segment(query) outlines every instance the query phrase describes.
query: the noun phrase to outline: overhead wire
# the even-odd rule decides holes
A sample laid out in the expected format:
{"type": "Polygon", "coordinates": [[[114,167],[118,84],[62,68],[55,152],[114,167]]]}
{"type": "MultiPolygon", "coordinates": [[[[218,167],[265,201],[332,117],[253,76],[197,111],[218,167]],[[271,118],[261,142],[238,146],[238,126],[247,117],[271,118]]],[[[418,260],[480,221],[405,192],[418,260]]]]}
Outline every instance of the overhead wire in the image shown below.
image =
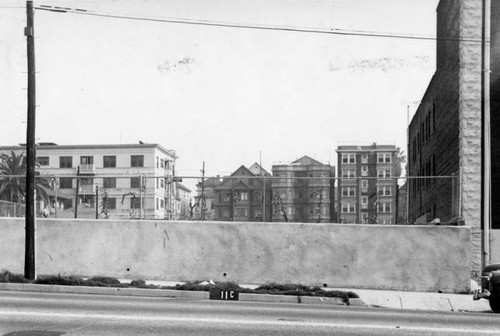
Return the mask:
{"type": "Polygon", "coordinates": [[[463,38],[441,37],[393,33],[356,30],[349,30],[334,28],[327,29],[323,28],[306,27],[251,24],[227,22],[204,20],[197,20],[181,18],[166,18],[135,16],[94,11],[85,9],[39,5],[34,7],[35,9],[45,11],[60,13],[67,13],[108,18],[167,23],[178,24],[196,25],[228,28],[251,29],[289,32],[308,33],[349,36],[371,37],[433,41],[451,41],[481,43],[483,41],[479,38],[463,38]]]}

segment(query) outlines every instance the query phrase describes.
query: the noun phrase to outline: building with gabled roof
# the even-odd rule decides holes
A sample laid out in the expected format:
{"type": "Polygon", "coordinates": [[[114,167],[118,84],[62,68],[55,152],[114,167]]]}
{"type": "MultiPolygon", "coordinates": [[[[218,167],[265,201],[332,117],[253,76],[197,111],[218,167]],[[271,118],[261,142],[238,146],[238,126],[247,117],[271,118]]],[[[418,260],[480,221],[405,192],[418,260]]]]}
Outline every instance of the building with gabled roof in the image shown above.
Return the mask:
{"type": "MultiPolygon", "coordinates": [[[[271,221],[271,183],[265,183],[262,175],[256,175],[249,169],[242,165],[234,172],[230,176],[222,178],[221,183],[214,187],[214,220],[237,221],[271,221]]],[[[258,171],[264,173],[264,170],[259,166],[258,171]]],[[[255,164],[251,167],[255,168],[255,164]]]]}

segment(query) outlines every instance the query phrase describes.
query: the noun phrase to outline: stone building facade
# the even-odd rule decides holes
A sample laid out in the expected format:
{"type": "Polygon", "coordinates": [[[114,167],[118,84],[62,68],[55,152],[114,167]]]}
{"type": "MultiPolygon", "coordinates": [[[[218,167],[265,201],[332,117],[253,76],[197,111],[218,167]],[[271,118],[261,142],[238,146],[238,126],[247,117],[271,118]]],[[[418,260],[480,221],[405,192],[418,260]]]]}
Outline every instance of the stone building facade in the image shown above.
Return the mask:
{"type": "Polygon", "coordinates": [[[408,166],[410,181],[408,193],[409,197],[410,221],[422,216],[439,217],[442,222],[461,217],[472,230],[472,247],[471,266],[473,275],[477,275],[481,268],[482,188],[482,35],[483,9],[481,0],[440,0],[437,10],[437,57],[436,70],[418,109],[409,126],[408,166]],[[424,179],[411,178],[420,176],[428,177],[424,179]]]}

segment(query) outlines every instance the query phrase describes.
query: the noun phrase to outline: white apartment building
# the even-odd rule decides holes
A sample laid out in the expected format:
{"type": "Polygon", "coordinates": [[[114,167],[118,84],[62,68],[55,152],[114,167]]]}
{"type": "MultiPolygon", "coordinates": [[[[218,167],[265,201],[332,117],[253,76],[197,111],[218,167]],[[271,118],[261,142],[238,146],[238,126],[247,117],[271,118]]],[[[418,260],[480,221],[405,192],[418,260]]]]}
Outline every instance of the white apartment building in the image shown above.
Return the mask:
{"type": "MultiPolygon", "coordinates": [[[[173,150],[168,150],[158,144],[80,145],[59,145],[52,143],[39,143],[36,147],[37,173],[51,180],[53,189],[50,191],[51,201],[48,206],[51,217],[74,217],[75,205],[78,219],[92,217],[122,219],[176,219],[175,200],[175,183],[172,183],[177,156],[173,150]]],[[[0,154],[9,154],[13,151],[17,154],[25,153],[25,146],[0,146],[0,154]]]]}

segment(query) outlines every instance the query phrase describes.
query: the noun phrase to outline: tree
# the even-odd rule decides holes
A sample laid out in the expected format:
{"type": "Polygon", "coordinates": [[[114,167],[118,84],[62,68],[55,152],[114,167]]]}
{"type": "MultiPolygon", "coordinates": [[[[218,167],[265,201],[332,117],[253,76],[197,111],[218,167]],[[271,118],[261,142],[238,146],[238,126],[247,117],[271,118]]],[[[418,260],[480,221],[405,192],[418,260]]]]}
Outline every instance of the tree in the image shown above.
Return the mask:
{"type": "MultiPolygon", "coordinates": [[[[23,152],[19,155],[12,151],[10,155],[4,154],[0,155],[0,199],[17,203],[24,203],[26,194],[26,159],[23,152]]],[[[50,188],[50,183],[49,179],[37,176],[35,179],[35,185],[37,200],[49,201],[48,191],[50,188]]]]}
{"type": "MultiPolygon", "coordinates": [[[[405,165],[406,161],[406,154],[402,151],[400,147],[397,147],[396,158],[397,161],[396,174],[397,177],[401,176],[403,165],[405,165]]],[[[406,170],[406,165],[405,168],[406,170]]]]}

